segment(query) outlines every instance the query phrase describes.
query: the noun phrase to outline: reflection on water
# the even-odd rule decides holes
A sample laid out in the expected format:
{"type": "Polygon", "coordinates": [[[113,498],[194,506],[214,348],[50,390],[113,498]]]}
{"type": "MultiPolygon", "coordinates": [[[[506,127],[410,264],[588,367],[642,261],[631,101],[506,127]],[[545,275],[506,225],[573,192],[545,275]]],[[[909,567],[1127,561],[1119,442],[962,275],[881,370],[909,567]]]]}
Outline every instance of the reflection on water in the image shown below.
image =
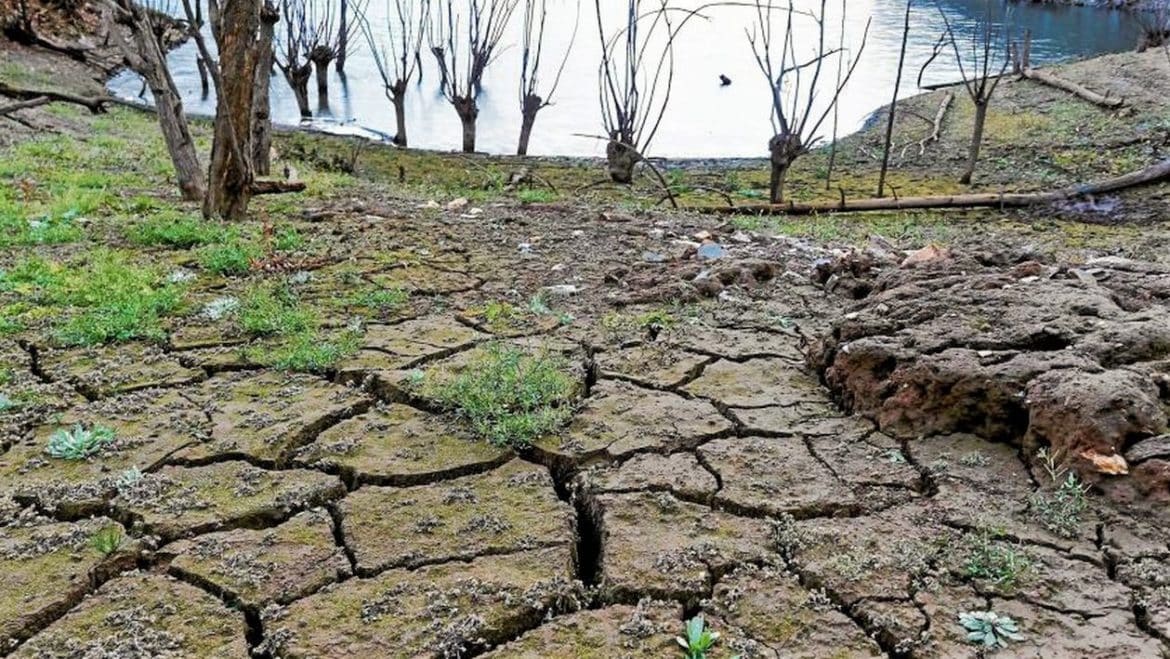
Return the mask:
{"type": "MultiPolygon", "coordinates": [[[[744,32],[754,18],[754,10],[726,7],[707,11],[705,20],[690,21],[676,46],[676,75],[670,108],[650,152],[655,155],[678,157],[735,157],[764,155],[770,133],[768,87],[754,61],[744,32]],[[732,79],[731,86],[720,87],[720,74],[732,79]]],[[[988,6],[995,20],[1017,34],[1028,28],[1033,34],[1032,62],[1040,64],[1132,49],[1139,33],[1132,18],[1121,12],[1085,8],[978,0],[941,0],[961,40],[970,33],[988,6]]],[[[597,95],[598,40],[593,2],[582,0],[581,27],[553,105],[540,112],[529,151],[535,155],[602,155],[604,146],[577,133],[602,133],[597,95]]],[[[845,90],[840,107],[841,133],[855,131],[869,114],[889,101],[895,77],[905,4],[898,0],[849,0],[845,39],[855,54],[867,21],[872,16],[869,38],[852,82],[845,90]]],[[[493,153],[514,153],[520,125],[518,86],[520,52],[515,28],[502,54],[486,75],[480,106],[478,148],[493,153]]],[[[321,115],[351,131],[364,127],[385,135],[394,133],[394,117],[369,54],[362,49],[348,60],[346,80],[332,79],[329,112],[321,115]]],[[[413,86],[408,96],[408,127],[412,147],[455,150],[460,145],[460,125],[454,110],[445,102],[437,87],[439,78],[433,58],[424,58],[424,82],[413,86]]],[[[919,0],[913,13],[903,93],[914,93],[919,72],[944,27],[933,1],[919,0]]],[[[214,99],[201,99],[193,45],[187,44],[169,57],[188,112],[214,113],[214,99]]],[[[573,29],[574,0],[552,1],[545,58],[549,77],[573,29]]],[[[273,118],[279,123],[294,124],[300,120],[292,93],[279,74],[272,79],[273,118]]],[[[925,74],[923,84],[954,81],[959,77],[952,56],[940,56],[925,74]]],[[[124,73],[111,81],[111,89],[122,96],[136,97],[142,85],[133,73],[124,73]]],[[[815,32],[806,25],[797,27],[797,51],[807,58],[815,45],[815,32]]],[[[612,26],[620,21],[622,1],[602,0],[603,15],[612,26]]],[[[372,0],[369,12],[377,32],[384,26],[385,2],[372,0]]],[[[820,5],[818,0],[795,0],[798,7],[820,5]]],[[[675,5],[697,7],[701,0],[683,0],[675,5]]],[[[827,40],[836,44],[838,37],[833,26],[827,40]]],[[[841,17],[830,15],[828,25],[837,26],[841,17]]],[[[822,76],[835,78],[835,64],[822,76]]]]}

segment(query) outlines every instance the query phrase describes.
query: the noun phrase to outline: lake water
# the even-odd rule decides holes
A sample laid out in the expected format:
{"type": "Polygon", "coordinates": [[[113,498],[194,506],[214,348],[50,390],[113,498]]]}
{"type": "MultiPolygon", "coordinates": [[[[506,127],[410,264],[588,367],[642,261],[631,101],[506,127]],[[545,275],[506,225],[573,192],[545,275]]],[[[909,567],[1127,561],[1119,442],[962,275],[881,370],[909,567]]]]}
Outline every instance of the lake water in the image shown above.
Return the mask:
{"type": "MultiPolygon", "coordinates": [[[[744,30],[754,22],[754,9],[723,7],[706,10],[703,18],[689,21],[676,43],[674,90],[665,119],[648,153],[668,157],[752,157],[766,155],[766,144],[772,132],[769,121],[769,86],[756,65],[744,30]],[[730,86],[720,86],[720,74],[732,79],[730,86]]],[[[963,0],[941,0],[962,45],[989,5],[996,22],[1019,34],[1029,28],[1033,35],[1033,63],[1041,64],[1133,49],[1138,37],[1137,25],[1126,13],[1089,8],[963,0]]],[[[529,152],[535,155],[595,156],[604,154],[603,143],[577,135],[603,133],[597,96],[600,47],[593,1],[581,1],[578,33],[552,105],[539,113],[529,152]]],[[[848,0],[845,42],[855,56],[867,20],[872,20],[868,39],[854,75],[843,94],[839,109],[840,134],[856,131],[873,111],[890,101],[896,74],[905,5],[899,0],[848,0]]],[[[363,47],[349,58],[344,85],[331,70],[329,111],[312,122],[342,132],[360,132],[363,127],[386,134],[394,133],[394,115],[368,51],[363,47]]],[[[494,153],[514,153],[520,126],[518,88],[520,50],[518,44],[519,11],[504,49],[485,77],[480,103],[478,149],[494,153]]],[[[457,115],[439,92],[437,66],[429,53],[424,53],[424,81],[409,90],[407,123],[411,147],[446,150],[459,149],[461,132],[457,115]]],[[[914,12],[902,90],[904,96],[916,92],[918,73],[944,28],[938,11],[931,0],[918,0],[914,12]]],[[[576,4],[571,0],[552,0],[545,49],[545,79],[550,79],[572,34],[576,4]]],[[[214,99],[201,99],[193,43],[170,54],[174,75],[189,113],[213,114],[214,99]]],[[[273,118],[281,124],[296,124],[300,119],[292,92],[279,74],[272,79],[273,118]]],[[[952,52],[946,50],[927,71],[922,84],[956,81],[959,76],[952,52]]],[[[808,24],[797,24],[796,51],[802,61],[815,52],[816,33],[808,24]]],[[[136,97],[142,85],[134,74],[126,71],[111,81],[110,89],[121,96],[136,97]]],[[[371,0],[368,12],[376,34],[385,31],[386,0],[371,0]]],[[[621,21],[625,3],[618,0],[602,0],[603,16],[614,27],[621,21]]],[[[827,42],[837,44],[840,3],[832,0],[827,42]]],[[[835,59],[821,76],[831,81],[836,76],[835,59]]],[[[676,0],[675,6],[699,7],[701,0],[676,0]]],[[[797,8],[811,8],[817,0],[795,0],[797,8]]],[[[311,103],[317,111],[315,85],[310,84],[311,103]]],[[[821,132],[827,137],[832,132],[831,119],[821,132]]]]}

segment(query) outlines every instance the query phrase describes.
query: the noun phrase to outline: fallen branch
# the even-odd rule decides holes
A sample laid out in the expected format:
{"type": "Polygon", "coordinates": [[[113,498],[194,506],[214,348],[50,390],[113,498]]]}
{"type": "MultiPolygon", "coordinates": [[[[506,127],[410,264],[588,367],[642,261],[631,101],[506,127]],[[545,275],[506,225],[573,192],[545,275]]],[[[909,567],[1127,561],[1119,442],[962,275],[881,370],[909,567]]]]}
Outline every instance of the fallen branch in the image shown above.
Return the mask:
{"type": "Polygon", "coordinates": [[[87,97],[61,92],[25,89],[12,86],[0,81],[0,95],[6,96],[17,99],[30,101],[42,97],[47,98],[51,102],[65,102],[84,106],[92,113],[97,114],[106,112],[106,105],[113,101],[108,97],[87,97]]]}
{"type": "Polygon", "coordinates": [[[255,179],[252,185],[252,195],[282,194],[286,193],[301,192],[306,189],[306,184],[301,181],[289,181],[273,179],[255,179]]]}
{"type": "MultiPolygon", "coordinates": [[[[917,143],[919,150],[919,156],[923,155],[927,144],[939,141],[941,134],[942,126],[945,116],[955,97],[953,92],[947,91],[943,99],[940,104],[933,121],[932,132],[925,138],[917,143]]],[[[903,152],[902,157],[906,154],[903,152]]]]}
{"type": "Polygon", "coordinates": [[[732,208],[716,207],[689,207],[688,211],[719,214],[772,215],[805,215],[825,213],[956,208],[996,208],[1023,207],[1047,204],[1074,198],[1106,194],[1170,179],[1170,159],[1166,159],[1144,169],[1094,183],[1082,184],[1051,191],[1028,193],[987,193],[891,198],[869,198],[848,201],[843,195],[839,202],[790,203],[777,205],[763,204],[732,208]]]}
{"type": "Polygon", "coordinates": [[[1031,34],[1026,31],[1022,51],[1017,44],[1012,43],[1012,52],[1014,61],[1013,70],[1020,76],[1072,94],[1077,97],[1104,108],[1111,109],[1116,109],[1124,105],[1124,99],[1109,96],[1108,92],[1103,95],[1074,82],[1061,78],[1055,74],[1047,71],[1032,68],[1030,64],[1031,34]]]}
{"type": "Polygon", "coordinates": [[[21,101],[10,105],[0,107],[0,116],[5,116],[20,110],[33,108],[50,103],[51,101],[48,97],[41,95],[25,101],[21,101]]]}

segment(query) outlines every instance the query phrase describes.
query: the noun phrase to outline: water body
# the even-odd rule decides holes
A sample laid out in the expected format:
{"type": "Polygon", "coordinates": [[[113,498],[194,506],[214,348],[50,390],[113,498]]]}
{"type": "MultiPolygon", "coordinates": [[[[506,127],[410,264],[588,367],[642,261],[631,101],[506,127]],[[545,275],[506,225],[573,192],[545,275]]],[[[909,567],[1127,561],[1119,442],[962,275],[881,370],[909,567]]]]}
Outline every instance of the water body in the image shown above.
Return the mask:
{"type": "MultiPolygon", "coordinates": [[[[704,18],[689,21],[676,43],[675,78],[669,109],[649,152],[656,156],[705,158],[763,156],[771,133],[768,84],[756,65],[745,31],[753,23],[754,9],[723,7],[704,11],[704,18]],[[720,86],[720,74],[733,80],[730,86],[720,86]]],[[[550,79],[569,43],[576,20],[580,24],[552,106],[540,111],[529,152],[535,155],[602,156],[604,144],[577,134],[602,134],[598,94],[599,39],[593,1],[583,0],[578,11],[574,0],[555,0],[551,3],[545,50],[545,79],[550,79]]],[[[997,27],[1018,35],[1029,29],[1033,36],[1032,62],[1046,64],[1132,49],[1139,38],[1136,23],[1126,13],[1091,8],[974,0],[940,0],[962,44],[967,43],[989,5],[997,27]]],[[[841,135],[857,130],[874,110],[889,102],[895,80],[905,5],[899,0],[848,0],[844,34],[849,57],[857,57],[867,21],[870,30],[853,78],[842,95],[838,118],[841,135]]],[[[317,116],[312,123],[341,132],[362,132],[366,128],[386,134],[394,132],[394,115],[368,51],[363,47],[349,59],[344,83],[331,71],[329,108],[317,108],[314,85],[309,89],[317,116]]],[[[514,153],[519,131],[519,11],[505,46],[485,78],[480,104],[478,149],[493,153],[514,153]]],[[[408,133],[412,147],[445,150],[459,149],[461,132],[457,115],[439,92],[435,59],[424,54],[423,83],[412,87],[408,97],[408,133]]],[[[938,10],[931,0],[918,0],[914,9],[902,95],[916,93],[918,74],[945,28],[938,10]]],[[[169,55],[175,78],[189,113],[213,114],[214,98],[201,98],[193,44],[187,44],[169,55]]],[[[272,78],[273,117],[278,123],[295,125],[300,119],[292,92],[279,74],[272,78]]],[[[952,51],[940,55],[924,73],[923,85],[959,80],[959,74],[952,51]]],[[[809,23],[797,23],[796,52],[805,60],[815,51],[817,33],[809,23]]],[[[126,97],[137,97],[142,82],[127,71],[110,82],[111,91],[126,97]]],[[[386,0],[370,0],[369,16],[377,34],[385,31],[386,0]]],[[[624,1],[602,0],[603,19],[612,27],[621,23],[624,1]]],[[[839,38],[839,3],[832,0],[827,41],[835,45],[839,38]]],[[[837,74],[834,60],[821,76],[831,81],[837,74]]],[[[798,9],[819,5],[818,0],[795,0],[798,9]]],[[[677,6],[697,8],[702,0],[679,0],[677,6]]],[[[821,132],[827,137],[833,131],[831,118],[821,132]]]]}

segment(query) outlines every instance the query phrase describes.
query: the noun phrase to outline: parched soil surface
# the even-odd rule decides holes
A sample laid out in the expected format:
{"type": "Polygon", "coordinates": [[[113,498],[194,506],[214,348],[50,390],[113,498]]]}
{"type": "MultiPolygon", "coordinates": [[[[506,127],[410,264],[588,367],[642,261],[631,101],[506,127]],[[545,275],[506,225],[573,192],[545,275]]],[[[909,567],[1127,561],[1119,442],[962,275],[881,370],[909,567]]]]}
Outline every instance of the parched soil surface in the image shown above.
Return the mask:
{"type": "Polygon", "coordinates": [[[1,390],[10,404],[0,410],[0,654],[15,657],[470,657],[677,657],[684,621],[701,612],[719,636],[715,657],[975,657],[959,615],[990,610],[1017,620],[1022,637],[997,654],[1012,657],[1160,657],[1170,652],[1170,521],[1166,517],[1169,270],[1154,263],[1109,259],[1082,248],[1074,262],[1037,252],[1028,236],[990,246],[912,251],[876,238],[865,248],[845,251],[708,217],[573,202],[522,204],[505,197],[466,200],[337,175],[310,179],[311,196],[256,202],[256,219],[240,231],[295,227],[305,242],[286,253],[265,253],[247,273],[214,273],[196,249],[135,244],[126,234],[166,204],[191,212],[163,193],[159,173],[118,152],[134,142],[94,144],[87,134],[101,128],[109,141],[149,131],[149,120],[121,109],[102,119],[55,109],[27,119],[55,136],[17,135],[5,155],[51,161],[62,140],[101,152],[80,151],[95,176],[140,183],[89,212],[80,237],[54,244],[18,244],[0,253],[0,270],[27,272],[30,257],[48,262],[48,274],[84,264],[100,246],[185,283],[185,305],[161,319],[161,335],[79,348],[61,337],[78,308],[31,304],[36,286],[0,287],[0,303],[21,324],[0,337],[1,390]],[[572,414],[561,428],[525,447],[493,446],[411,384],[463,372],[495,344],[561,357],[573,381],[572,414]],[[357,343],[309,374],[272,361],[278,338],[243,334],[230,317],[207,312],[262,285],[276,286],[308,310],[321,340],[345,330],[357,343]],[[83,460],[56,459],[45,451],[52,433],[77,423],[109,427],[117,439],[83,460]],[[354,291],[400,295],[377,309],[352,301],[354,291]],[[93,539],[114,530],[125,539],[101,552],[93,539]]]}

